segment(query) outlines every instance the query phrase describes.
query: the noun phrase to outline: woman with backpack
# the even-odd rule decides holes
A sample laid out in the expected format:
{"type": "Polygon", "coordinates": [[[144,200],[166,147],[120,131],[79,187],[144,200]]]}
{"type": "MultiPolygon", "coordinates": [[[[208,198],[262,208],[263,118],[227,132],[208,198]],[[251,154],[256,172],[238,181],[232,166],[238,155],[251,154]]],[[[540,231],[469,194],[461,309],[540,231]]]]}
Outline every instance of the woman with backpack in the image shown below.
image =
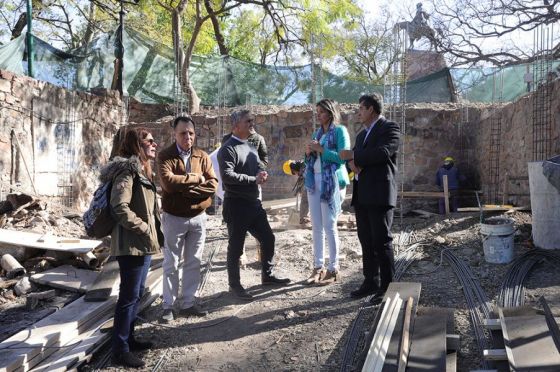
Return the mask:
{"type": "Polygon", "coordinates": [[[111,234],[111,255],[116,257],[119,265],[120,275],[119,295],[115,311],[112,350],[113,363],[136,368],[144,366],[145,362],[131,352],[145,350],[154,346],[150,341],[143,341],[135,337],[134,328],[140,299],[143,293],[152,255],[159,252],[163,242],[163,235],[160,229],[160,219],[156,199],[156,189],[153,179],[153,174],[150,162],[155,159],[157,145],[151,133],[143,128],[121,130],[121,139],[114,158],[102,169],[100,179],[103,183],[113,180],[110,201],[116,223],[111,234]]]}
{"type": "Polygon", "coordinates": [[[348,132],[345,126],[340,125],[340,114],[337,102],[330,99],[323,99],[316,104],[317,116],[320,127],[313,133],[312,140],[307,146],[306,155],[305,179],[304,183],[307,190],[309,207],[311,218],[313,242],[314,268],[306,283],[324,285],[340,282],[339,265],[339,258],[340,242],[338,236],[337,221],[345,195],[346,187],[349,183],[349,179],[345,164],[338,154],[340,150],[350,149],[350,141],[348,132]],[[324,265],[324,239],[326,235],[329,252],[329,262],[326,272],[324,265]]]}

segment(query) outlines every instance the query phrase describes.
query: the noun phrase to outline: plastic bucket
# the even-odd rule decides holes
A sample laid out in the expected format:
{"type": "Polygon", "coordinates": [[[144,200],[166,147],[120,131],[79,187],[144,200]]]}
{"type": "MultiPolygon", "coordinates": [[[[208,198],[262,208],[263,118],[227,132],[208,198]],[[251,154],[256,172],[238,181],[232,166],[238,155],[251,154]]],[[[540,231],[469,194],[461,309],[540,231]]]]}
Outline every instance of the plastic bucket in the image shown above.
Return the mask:
{"type": "Polygon", "coordinates": [[[513,220],[503,217],[494,217],[486,219],[484,223],[481,223],[480,231],[483,237],[483,248],[485,259],[488,263],[504,264],[508,263],[513,259],[514,251],[514,236],[515,230],[513,220]]]}

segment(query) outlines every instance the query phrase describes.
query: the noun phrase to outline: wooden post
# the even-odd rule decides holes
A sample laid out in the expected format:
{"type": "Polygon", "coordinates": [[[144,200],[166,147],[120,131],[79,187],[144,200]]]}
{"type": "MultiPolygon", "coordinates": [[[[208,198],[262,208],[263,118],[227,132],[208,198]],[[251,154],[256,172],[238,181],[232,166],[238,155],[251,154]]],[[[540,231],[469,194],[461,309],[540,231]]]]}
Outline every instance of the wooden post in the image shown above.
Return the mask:
{"type": "Polygon", "coordinates": [[[502,201],[502,205],[506,205],[508,203],[509,195],[509,174],[507,171],[504,180],[503,194],[502,201]]]}
{"type": "Polygon", "coordinates": [[[450,213],[449,196],[448,180],[448,176],[446,175],[443,176],[444,195],[445,209],[445,213],[448,214],[450,213]]]}

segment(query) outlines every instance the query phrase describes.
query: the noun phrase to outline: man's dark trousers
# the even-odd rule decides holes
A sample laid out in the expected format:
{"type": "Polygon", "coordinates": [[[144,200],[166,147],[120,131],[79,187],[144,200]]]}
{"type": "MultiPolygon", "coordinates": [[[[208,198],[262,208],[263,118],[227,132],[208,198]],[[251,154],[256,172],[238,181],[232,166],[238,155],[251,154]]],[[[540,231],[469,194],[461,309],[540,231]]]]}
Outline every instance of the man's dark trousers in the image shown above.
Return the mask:
{"type": "Polygon", "coordinates": [[[270,275],[273,267],[275,237],[269,224],[267,217],[266,212],[263,208],[260,200],[250,200],[239,198],[225,198],[223,206],[223,218],[227,225],[229,238],[228,243],[227,260],[228,280],[230,286],[240,286],[240,271],[239,260],[242,254],[247,231],[259,241],[261,248],[261,257],[262,271],[264,275],[270,275]]]}
{"type": "Polygon", "coordinates": [[[395,271],[394,262],[394,255],[392,247],[392,236],[390,229],[393,219],[393,207],[365,206],[357,203],[354,205],[356,217],[358,237],[362,246],[363,274],[365,278],[365,282],[372,285],[372,287],[386,290],[392,280],[395,271]]]}

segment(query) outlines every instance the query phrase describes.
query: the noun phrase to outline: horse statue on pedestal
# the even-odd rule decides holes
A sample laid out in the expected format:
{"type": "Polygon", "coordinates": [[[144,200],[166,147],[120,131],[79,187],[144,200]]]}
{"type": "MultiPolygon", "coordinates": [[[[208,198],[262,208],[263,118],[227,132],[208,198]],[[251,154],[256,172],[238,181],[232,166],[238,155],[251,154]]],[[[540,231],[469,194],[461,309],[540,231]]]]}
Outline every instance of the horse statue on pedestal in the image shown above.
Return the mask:
{"type": "Polygon", "coordinates": [[[416,15],[412,21],[405,21],[397,23],[394,27],[393,31],[406,30],[409,37],[410,43],[409,49],[412,49],[414,45],[414,41],[421,39],[422,37],[426,37],[430,42],[430,48],[435,45],[435,37],[436,37],[434,29],[431,28],[428,23],[429,16],[422,8],[422,3],[417,3],[417,11],[416,15]]]}

